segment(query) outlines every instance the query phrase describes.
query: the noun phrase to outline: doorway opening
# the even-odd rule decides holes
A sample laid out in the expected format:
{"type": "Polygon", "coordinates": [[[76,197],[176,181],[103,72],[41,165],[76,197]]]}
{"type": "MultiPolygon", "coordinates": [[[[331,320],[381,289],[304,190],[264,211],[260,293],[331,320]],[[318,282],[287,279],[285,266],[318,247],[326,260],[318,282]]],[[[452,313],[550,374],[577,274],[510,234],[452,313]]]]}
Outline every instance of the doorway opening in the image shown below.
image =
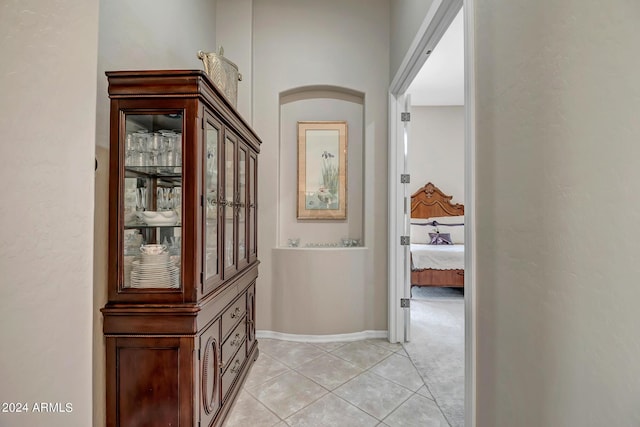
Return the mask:
{"type": "MultiPolygon", "coordinates": [[[[452,310],[439,312],[449,319],[458,316],[456,331],[444,334],[443,349],[429,351],[424,360],[434,357],[439,351],[450,352],[444,349],[453,340],[459,339],[457,360],[442,359],[434,364],[457,370],[459,377],[455,385],[448,384],[444,387],[454,391],[454,395],[440,396],[443,411],[452,425],[474,426],[475,400],[474,378],[475,358],[475,334],[473,317],[475,305],[473,263],[474,256],[473,227],[474,195],[473,187],[474,139],[474,99],[472,33],[473,1],[435,1],[390,88],[390,101],[389,192],[390,196],[389,237],[391,244],[389,263],[390,278],[389,299],[389,338],[392,343],[406,341],[405,347],[409,353],[411,346],[420,353],[421,339],[416,328],[412,331],[411,318],[417,328],[425,319],[425,313],[410,313],[421,306],[427,307],[426,320],[433,321],[438,307],[446,307],[451,302],[459,304],[452,310]],[[463,288],[414,287],[415,298],[411,301],[411,252],[404,237],[414,235],[411,217],[411,195],[430,181],[453,198],[453,203],[464,204],[462,254],[463,288]],[[436,52],[448,49],[445,34],[450,29],[464,32],[461,55],[463,64],[462,79],[458,101],[449,104],[433,100],[430,105],[421,100],[421,89],[416,87],[423,64],[438,66],[436,52]],[[406,122],[401,121],[401,113],[407,112],[407,99],[412,99],[410,132],[406,122]],[[445,135],[442,124],[448,121],[457,123],[448,128],[458,132],[458,136],[445,135]],[[413,166],[410,161],[421,158],[421,152],[423,156],[422,167],[413,166]],[[443,140],[459,140],[457,145],[445,144],[443,140]],[[410,186],[400,181],[407,181],[404,175],[409,175],[410,186]],[[416,138],[422,131],[424,138],[416,138]],[[410,142],[406,143],[407,134],[410,142]]],[[[449,230],[441,226],[435,231],[445,234],[449,230]]],[[[434,97],[441,96],[432,89],[430,95],[434,97]]],[[[429,377],[438,377],[432,372],[429,377]]],[[[421,234],[428,236],[425,229],[421,234]]]]}

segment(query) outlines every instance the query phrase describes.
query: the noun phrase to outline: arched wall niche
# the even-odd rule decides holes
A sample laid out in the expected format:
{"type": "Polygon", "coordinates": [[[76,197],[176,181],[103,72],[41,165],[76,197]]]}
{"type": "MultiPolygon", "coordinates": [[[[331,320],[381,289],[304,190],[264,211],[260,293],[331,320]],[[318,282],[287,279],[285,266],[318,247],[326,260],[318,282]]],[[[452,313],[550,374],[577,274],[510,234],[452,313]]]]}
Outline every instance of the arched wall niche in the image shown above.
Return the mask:
{"type": "Polygon", "coordinates": [[[314,85],[289,89],[280,93],[279,102],[280,112],[278,218],[278,247],[286,247],[290,238],[300,238],[300,247],[339,245],[343,237],[358,239],[364,244],[363,200],[364,190],[363,180],[364,166],[364,93],[344,87],[324,85],[314,85]],[[298,121],[347,121],[347,220],[297,220],[298,151],[297,126],[298,121]]]}
{"type": "Polygon", "coordinates": [[[326,85],[311,85],[309,86],[305,86],[293,88],[280,93],[280,105],[286,104],[292,102],[308,99],[332,99],[341,100],[358,104],[364,105],[364,93],[348,88],[338,86],[326,85]]]}
{"type": "Polygon", "coordinates": [[[368,275],[371,252],[369,247],[338,247],[342,237],[358,238],[364,246],[364,153],[364,94],[347,88],[319,85],[294,88],[280,93],[280,119],[278,169],[278,242],[272,253],[272,283],[274,299],[274,329],[293,339],[303,339],[340,340],[347,336],[351,339],[378,337],[367,332],[365,295],[369,294],[372,280],[368,275]],[[297,158],[298,152],[297,121],[347,121],[347,220],[297,220],[297,158]],[[288,238],[300,238],[300,247],[288,247],[288,238]]]}

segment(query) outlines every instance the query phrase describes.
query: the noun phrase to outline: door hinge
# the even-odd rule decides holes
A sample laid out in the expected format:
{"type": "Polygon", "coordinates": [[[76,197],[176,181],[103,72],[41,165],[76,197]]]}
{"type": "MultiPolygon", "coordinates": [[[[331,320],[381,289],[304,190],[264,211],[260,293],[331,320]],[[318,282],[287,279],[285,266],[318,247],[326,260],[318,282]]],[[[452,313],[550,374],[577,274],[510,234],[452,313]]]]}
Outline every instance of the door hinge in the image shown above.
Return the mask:
{"type": "Polygon", "coordinates": [[[200,272],[200,284],[203,284],[203,279],[204,277],[203,272],[200,272]]]}
{"type": "Polygon", "coordinates": [[[410,236],[400,236],[400,245],[404,246],[409,245],[410,245],[410,236]]]}
{"type": "Polygon", "coordinates": [[[402,112],[401,115],[401,121],[404,122],[409,122],[410,120],[410,112],[402,112]]]}
{"type": "Polygon", "coordinates": [[[410,183],[410,174],[401,174],[400,178],[400,182],[404,184],[410,183]]]}
{"type": "Polygon", "coordinates": [[[201,359],[201,351],[200,349],[196,350],[198,351],[198,361],[202,360],[201,359]]]}
{"type": "Polygon", "coordinates": [[[201,207],[204,207],[205,205],[205,200],[204,195],[201,195],[200,199],[201,205],[201,207]]]}
{"type": "Polygon", "coordinates": [[[408,298],[401,298],[400,301],[400,307],[403,308],[410,308],[410,299],[408,298]]]}

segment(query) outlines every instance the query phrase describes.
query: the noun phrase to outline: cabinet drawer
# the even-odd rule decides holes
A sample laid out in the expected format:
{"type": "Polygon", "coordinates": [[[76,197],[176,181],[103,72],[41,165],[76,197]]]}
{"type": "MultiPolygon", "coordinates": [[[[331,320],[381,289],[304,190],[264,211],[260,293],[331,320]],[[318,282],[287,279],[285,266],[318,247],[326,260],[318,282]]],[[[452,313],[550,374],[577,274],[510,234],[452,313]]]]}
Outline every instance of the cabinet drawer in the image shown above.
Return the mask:
{"type": "Polygon", "coordinates": [[[244,351],[238,351],[235,355],[230,362],[229,368],[225,372],[222,377],[222,389],[223,401],[226,400],[229,391],[234,381],[237,377],[241,370],[244,361],[246,356],[244,351]]]}
{"type": "Polygon", "coordinates": [[[232,305],[223,313],[222,318],[222,338],[224,339],[232,329],[239,321],[240,319],[244,317],[246,308],[246,304],[245,300],[247,294],[243,293],[240,298],[236,299],[232,305]]]}
{"type": "Polygon", "coordinates": [[[231,334],[227,339],[223,345],[221,354],[222,366],[223,371],[229,367],[229,361],[239,348],[243,345],[245,336],[245,319],[243,319],[236,327],[231,334]]]}

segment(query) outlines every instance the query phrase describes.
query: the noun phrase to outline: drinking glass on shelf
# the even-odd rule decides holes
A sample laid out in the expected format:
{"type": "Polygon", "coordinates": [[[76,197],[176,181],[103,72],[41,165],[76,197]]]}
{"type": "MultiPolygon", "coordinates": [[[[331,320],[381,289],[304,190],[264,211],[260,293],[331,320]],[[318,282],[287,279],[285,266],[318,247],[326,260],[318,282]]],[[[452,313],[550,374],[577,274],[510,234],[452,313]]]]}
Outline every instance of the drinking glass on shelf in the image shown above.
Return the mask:
{"type": "Polygon", "coordinates": [[[135,149],[134,166],[149,166],[149,154],[150,148],[149,146],[150,136],[146,130],[142,131],[138,131],[133,134],[134,145],[135,149]]]}
{"type": "Polygon", "coordinates": [[[163,188],[159,186],[156,190],[156,207],[158,211],[163,210],[165,204],[163,192],[163,188]]]}
{"type": "Polygon", "coordinates": [[[124,218],[126,223],[130,223],[135,222],[136,217],[137,199],[137,192],[135,188],[125,188],[124,199],[124,218]]]}
{"type": "Polygon", "coordinates": [[[167,210],[171,210],[174,208],[173,203],[173,199],[174,195],[173,188],[166,188],[164,189],[165,209],[167,210]]]}
{"type": "Polygon", "coordinates": [[[135,141],[134,136],[132,133],[127,133],[125,140],[125,147],[126,151],[130,151],[137,150],[135,141]]]}
{"type": "Polygon", "coordinates": [[[138,211],[142,211],[146,210],[146,203],[147,189],[143,187],[139,188],[137,188],[136,201],[136,210],[138,211]]]}
{"type": "Polygon", "coordinates": [[[173,195],[172,188],[164,187],[157,187],[157,204],[158,210],[169,210],[173,209],[173,204],[172,199],[173,195]]]}
{"type": "Polygon", "coordinates": [[[170,254],[174,255],[178,255],[180,254],[181,244],[181,237],[179,236],[171,236],[169,239],[170,242],[169,246],[169,250],[170,254]]]}
{"type": "Polygon", "coordinates": [[[174,187],[172,193],[172,204],[171,208],[176,209],[181,209],[181,198],[182,196],[181,191],[181,187],[174,187]]]}
{"type": "Polygon", "coordinates": [[[131,166],[135,166],[136,164],[138,151],[136,142],[133,133],[127,133],[125,141],[125,164],[131,166]]]}
{"type": "Polygon", "coordinates": [[[147,130],[140,130],[135,132],[135,138],[138,145],[138,150],[143,151],[149,151],[149,141],[150,135],[147,130]]]}
{"type": "MultiPolygon", "coordinates": [[[[178,224],[181,224],[182,206],[181,200],[182,196],[181,187],[174,187],[172,190],[171,203],[171,207],[176,213],[178,217],[178,224]]],[[[209,210],[207,208],[207,213],[209,210]]]]}
{"type": "Polygon", "coordinates": [[[174,154],[174,165],[177,166],[181,166],[182,162],[182,154],[181,150],[182,146],[181,147],[182,139],[182,135],[180,132],[176,132],[173,136],[173,145],[172,143],[174,154]]]}
{"type": "Polygon", "coordinates": [[[148,166],[149,160],[149,153],[145,152],[135,152],[134,156],[135,156],[132,163],[133,166],[148,166]]]}
{"type": "Polygon", "coordinates": [[[166,151],[173,149],[173,145],[175,133],[172,131],[165,130],[161,132],[163,138],[162,140],[164,148],[166,151]]]}
{"type": "Polygon", "coordinates": [[[150,157],[150,166],[159,166],[159,154],[164,150],[163,141],[163,136],[159,133],[154,133],[149,140],[149,150],[151,154],[150,157]]]}

